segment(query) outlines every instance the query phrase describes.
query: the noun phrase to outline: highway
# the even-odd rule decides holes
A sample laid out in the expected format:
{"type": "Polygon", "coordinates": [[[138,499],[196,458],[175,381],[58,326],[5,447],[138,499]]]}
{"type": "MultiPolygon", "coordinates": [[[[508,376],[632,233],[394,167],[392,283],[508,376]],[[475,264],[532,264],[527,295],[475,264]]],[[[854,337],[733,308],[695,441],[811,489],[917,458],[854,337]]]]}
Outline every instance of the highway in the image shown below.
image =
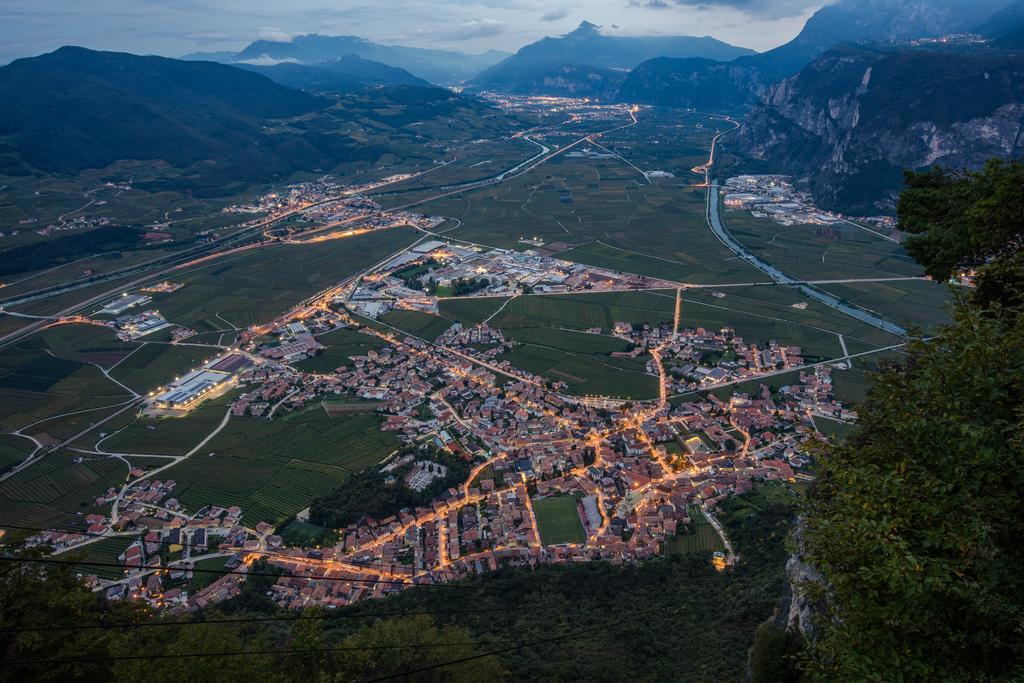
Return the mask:
{"type": "Polygon", "coordinates": [[[777,283],[791,287],[808,297],[856,319],[889,333],[905,338],[908,334],[906,329],[888,320],[877,315],[845,303],[836,297],[810,285],[806,281],[794,279],[775,267],[757,257],[731,235],[722,224],[719,213],[718,184],[716,179],[710,183],[707,190],[706,209],[707,222],[712,231],[725,246],[777,283]]]}
{"type": "Polygon", "coordinates": [[[717,144],[721,137],[738,129],[741,125],[728,117],[722,119],[734,124],[734,128],[716,134],[712,141],[709,159],[705,164],[693,168],[692,172],[704,175],[707,187],[706,206],[706,221],[711,230],[722,243],[737,255],[768,276],[774,282],[791,287],[808,297],[852,317],[891,334],[905,338],[908,334],[906,329],[886,319],[867,311],[844,303],[838,298],[810,285],[806,281],[794,279],[775,267],[757,257],[731,235],[723,225],[719,216],[718,181],[710,179],[714,164],[717,144]]]}

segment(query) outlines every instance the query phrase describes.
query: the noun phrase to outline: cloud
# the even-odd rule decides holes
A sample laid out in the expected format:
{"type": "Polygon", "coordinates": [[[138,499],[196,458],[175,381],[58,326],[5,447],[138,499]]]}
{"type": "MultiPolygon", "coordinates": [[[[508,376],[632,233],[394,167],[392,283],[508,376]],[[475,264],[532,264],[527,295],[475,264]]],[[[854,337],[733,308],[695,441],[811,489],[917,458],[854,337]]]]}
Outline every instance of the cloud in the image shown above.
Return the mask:
{"type": "Polygon", "coordinates": [[[511,24],[508,22],[484,18],[464,22],[458,25],[453,29],[444,34],[451,39],[471,39],[496,36],[505,33],[511,28],[511,24]]]}
{"type": "Polygon", "coordinates": [[[698,10],[727,9],[738,10],[749,16],[761,19],[778,19],[797,16],[802,14],[811,8],[821,6],[821,0],[628,0],[627,7],[662,10],[677,6],[691,7],[698,10]]]}
{"type": "Polygon", "coordinates": [[[264,28],[259,31],[258,35],[258,39],[273,42],[291,42],[294,36],[294,34],[271,28],[264,28]]]}
{"type": "Polygon", "coordinates": [[[570,15],[570,10],[565,7],[554,9],[544,14],[539,19],[544,22],[551,22],[560,20],[565,18],[570,15]]]}
{"type": "Polygon", "coordinates": [[[239,60],[239,63],[261,66],[273,66],[284,63],[298,63],[298,59],[291,58],[277,59],[267,54],[263,54],[258,57],[244,60],[239,60]]]}

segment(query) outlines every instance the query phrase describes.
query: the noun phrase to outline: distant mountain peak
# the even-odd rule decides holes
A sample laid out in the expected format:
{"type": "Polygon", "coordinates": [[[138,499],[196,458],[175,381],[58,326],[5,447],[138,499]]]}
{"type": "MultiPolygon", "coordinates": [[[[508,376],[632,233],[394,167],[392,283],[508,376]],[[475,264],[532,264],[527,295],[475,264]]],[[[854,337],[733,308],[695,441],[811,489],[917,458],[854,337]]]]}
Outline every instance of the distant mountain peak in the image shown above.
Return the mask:
{"type": "Polygon", "coordinates": [[[592,35],[599,34],[601,27],[591,22],[584,20],[571,32],[565,35],[565,37],[582,37],[592,35]]]}
{"type": "Polygon", "coordinates": [[[683,58],[705,58],[718,61],[727,61],[743,56],[755,54],[752,50],[731,45],[710,37],[676,36],[631,36],[609,35],[601,32],[601,26],[584,20],[573,32],[555,37],[546,37],[523,47],[516,53],[495,66],[483,71],[469,83],[471,88],[516,92],[550,88],[563,95],[566,91],[562,85],[571,74],[593,80],[607,81],[598,73],[604,70],[627,71],[650,59],[663,56],[683,58]]]}

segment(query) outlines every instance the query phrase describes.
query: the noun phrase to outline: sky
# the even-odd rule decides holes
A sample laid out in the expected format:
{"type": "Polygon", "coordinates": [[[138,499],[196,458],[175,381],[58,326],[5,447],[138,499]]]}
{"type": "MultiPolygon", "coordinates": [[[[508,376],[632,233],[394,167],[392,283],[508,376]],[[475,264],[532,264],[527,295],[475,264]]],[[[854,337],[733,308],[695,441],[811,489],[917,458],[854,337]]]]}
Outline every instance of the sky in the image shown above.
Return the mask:
{"type": "Polygon", "coordinates": [[[0,63],[45,52],[70,44],[92,48],[176,57],[190,52],[238,50],[257,38],[284,40],[295,34],[358,35],[382,43],[482,52],[491,49],[511,51],[547,35],[565,34],[585,19],[602,26],[603,32],[614,35],[710,35],[736,45],[763,50],[782,44],[797,34],[808,16],[828,0],[0,0],[0,63]]]}

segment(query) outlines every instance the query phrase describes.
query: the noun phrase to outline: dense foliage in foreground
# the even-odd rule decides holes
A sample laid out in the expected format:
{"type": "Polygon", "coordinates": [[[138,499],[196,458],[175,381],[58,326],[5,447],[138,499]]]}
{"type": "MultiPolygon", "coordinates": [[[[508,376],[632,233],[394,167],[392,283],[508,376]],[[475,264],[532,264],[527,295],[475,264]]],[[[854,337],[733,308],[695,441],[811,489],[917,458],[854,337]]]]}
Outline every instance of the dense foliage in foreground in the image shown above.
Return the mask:
{"type": "Polygon", "coordinates": [[[962,269],[978,268],[978,287],[959,304],[954,323],[929,342],[914,344],[907,362],[881,375],[860,415],[858,436],[845,445],[823,449],[819,459],[821,478],[810,495],[804,519],[807,559],[825,574],[825,587],[818,586],[827,607],[808,653],[808,673],[823,680],[1020,680],[1024,673],[1024,546],[1019,542],[1024,528],[1024,293],[1024,258],[1020,255],[1024,233],[1024,165],[991,163],[983,173],[956,175],[941,171],[910,175],[900,205],[901,227],[914,234],[907,246],[935,278],[945,279],[962,269]]]}
{"type": "MultiPolygon", "coordinates": [[[[552,641],[410,676],[416,681],[509,680],[676,680],[739,679],[746,667],[746,653],[757,625],[771,616],[784,586],[785,539],[790,525],[791,509],[758,498],[758,514],[740,500],[727,502],[721,515],[743,559],[732,571],[715,572],[706,556],[679,557],[620,567],[605,563],[504,571],[450,588],[416,589],[387,600],[370,601],[336,612],[307,611],[299,621],[11,633],[4,629],[140,622],[153,623],[158,617],[133,604],[105,603],[79,586],[69,574],[46,567],[50,579],[41,582],[35,572],[8,571],[0,576],[0,680],[239,680],[354,681],[394,674],[535,641],[552,641]],[[245,656],[107,660],[112,657],[277,650],[307,651],[245,656]],[[32,659],[97,658],[62,664],[14,664],[32,659]]],[[[192,617],[195,621],[295,615],[277,612],[262,596],[267,582],[253,581],[239,598],[192,617]]]]}

